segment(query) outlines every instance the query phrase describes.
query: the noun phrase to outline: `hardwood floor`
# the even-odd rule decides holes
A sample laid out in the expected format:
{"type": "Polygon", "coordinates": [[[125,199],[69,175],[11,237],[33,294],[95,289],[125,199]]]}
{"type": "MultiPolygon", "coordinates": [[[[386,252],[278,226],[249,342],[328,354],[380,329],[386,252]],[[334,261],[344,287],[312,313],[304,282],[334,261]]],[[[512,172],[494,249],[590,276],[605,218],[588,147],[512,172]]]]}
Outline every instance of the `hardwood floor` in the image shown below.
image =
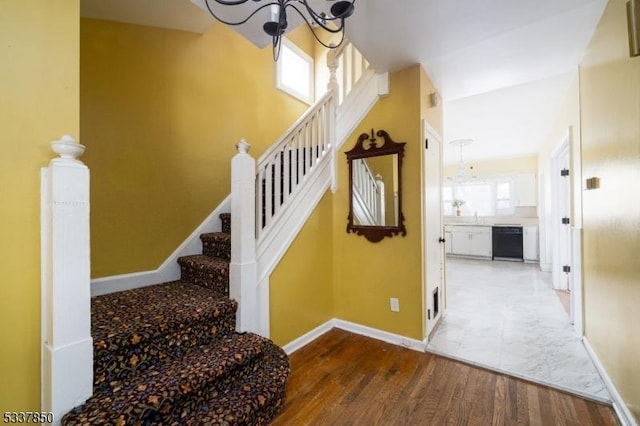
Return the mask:
{"type": "Polygon", "coordinates": [[[392,425],[529,425],[618,425],[615,415],[610,407],[555,390],[431,354],[418,352],[340,330],[334,329],[291,355],[292,374],[289,381],[287,400],[282,413],[274,420],[273,425],[392,425]]]}

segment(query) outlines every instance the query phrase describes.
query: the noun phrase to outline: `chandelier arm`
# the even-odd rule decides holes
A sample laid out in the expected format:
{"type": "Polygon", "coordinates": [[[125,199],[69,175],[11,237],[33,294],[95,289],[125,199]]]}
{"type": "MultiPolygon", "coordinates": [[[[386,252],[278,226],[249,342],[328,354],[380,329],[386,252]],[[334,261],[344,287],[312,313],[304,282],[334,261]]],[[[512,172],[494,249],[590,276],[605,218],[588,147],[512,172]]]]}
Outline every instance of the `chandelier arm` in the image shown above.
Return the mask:
{"type": "Polygon", "coordinates": [[[243,4],[250,0],[213,0],[217,3],[222,4],[220,5],[230,6],[243,4]]]}
{"type": "Polygon", "coordinates": [[[315,32],[313,27],[307,18],[298,8],[291,4],[288,4],[284,7],[290,7],[294,9],[302,18],[309,28],[312,34],[316,40],[318,42],[326,48],[333,49],[341,45],[345,37],[343,29],[344,29],[344,19],[341,26],[339,30],[335,31],[330,29],[326,29],[325,27],[321,25],[323,29],[325,29],[330,32],[335,33],[342,31],[341,40],[335,45],[327,44],[320,39],[315,32]]]}
{"type": "MultiPolygon", "coordinates": [[[[331,33],[336,33],[343,32],[345,25],[344,18],[341,22],[340,26],[336,29],[331,28],[325,25],[320,21],[317,20],[312,16],[314,22],[324,30],[331,33]]],[[[313,27],[311,23],[308,19],[295,5],[289,3],[284,6],[286,7],[291,7],[302,17],[305,22],[313,32],[313,27]]],[[[319,40],[316,35],[316,40],[327,47],[326,45],[319,40]]],[[[315,37],[315,31],[314,34],[315,37]]],[[[344,34],[343,37],[344,39],[344,34]]]]}
{"type": "MultiPolygon", "coordinates": [[[[279,3],[275,2],[268,3],[259,7],[251,13],[248,17],[243,20],[236,22],[232,22],[224,20],[219,17],[214,13],[209,4],[209,0],[205,0],[205,4],[210,14],[217,20],[225,24],[235,26],[243,24],[248,21],[261,10],[267,7],[274,5],[279,5],[279,3]]],[[[214,0],[214,1],[224,5],[218,0],[214,0]]],[[[237,0],[245,2],[249,0],[237,0]]],[[[237,4],[242,4],[241,2],[237,4]]]]}
{"type": "MultiPolygon", "coordinates": [[[[337,33],[341,31],[344,26],[344,19],[335,17],[330,18],[326,16],[324,17],[318,14],[310,8],[305,0],[292,0],[303,5],[315,23],[326,31],[333,33],[337,33]],[[324,21],[332,21],[340,19],[342,20],[338,29],[334,29],[326,25],[324,21]]],[[[288,2],[287,2],[286,6],[289,6],[293,8],[304,18],[309,26],[309,22],[296,6],[288,2]]]]}
{"type": "MultiPolygon", "coordinates": [[[[308,5],[307,0],[286,0],[287,3],[292,2],[301,3],[305,8],[314,21],[325,28],[322,21],[333,21],[342,19],[343,18],[332,16],[334,17],[325,16],[327,15],[323,16],[317,13],[308,5]]],[[[355,7],[356,0],[354,0],[350,3],[355,7]]]]}

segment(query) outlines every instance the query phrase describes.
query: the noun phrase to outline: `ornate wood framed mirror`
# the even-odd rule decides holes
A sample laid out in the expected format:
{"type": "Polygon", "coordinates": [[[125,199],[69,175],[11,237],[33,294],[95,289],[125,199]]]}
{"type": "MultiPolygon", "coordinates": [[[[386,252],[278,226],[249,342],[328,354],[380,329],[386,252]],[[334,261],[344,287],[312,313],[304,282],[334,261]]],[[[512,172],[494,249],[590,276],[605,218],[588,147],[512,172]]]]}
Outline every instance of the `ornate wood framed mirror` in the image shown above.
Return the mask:
{"type": "Polygon", "coordinates": [[[371,134],[365,133],[360,135],[354,147],[346,153],[349,169],[349,209],[347,233],[353,233],[364,236],[371,242],[378,242],[385,238],[400,234],[405,237],[406,233],[402,208],[402,164],[405,142],[394,142],[386,131],[380,130],[375,133],[372,128],[371,134]]]}

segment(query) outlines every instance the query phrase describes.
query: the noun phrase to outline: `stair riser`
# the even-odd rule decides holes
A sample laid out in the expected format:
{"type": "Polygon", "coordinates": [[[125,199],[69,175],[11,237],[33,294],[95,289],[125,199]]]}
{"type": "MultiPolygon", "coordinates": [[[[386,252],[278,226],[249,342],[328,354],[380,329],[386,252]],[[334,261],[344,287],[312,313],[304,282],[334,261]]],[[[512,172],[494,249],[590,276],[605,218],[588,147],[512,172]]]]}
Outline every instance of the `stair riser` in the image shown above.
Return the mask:
{"type": "Polygon", "coordinates": [[[208,256],[221,258],[230,261],[231,245],[231,241],[216,240],[212,241],[203,241],[203,254],[208,256]]]}
{"type": "Polygon", "coordinates": [[[231,233],[231,215],[228,213],[224,213],[219,216],[222,224],[222,232],[229,233],[231,233]]]}
{"type": "Polygon", "coordinates": [[[108,388],[112,382],[121,380],[149,369],[166,359],[182,356],[185,350],[210,343],[216,339],[229,334],[235,331],[235,311],[229,311],[214,320],[188,325],[174,332],[153,338],[137,345],[132,345],[115,351],[110,347],[102,348],[98,347],[94,348],[94,389],[96,390],[108,388]]]}
{"type": "Polygon", "coordinates": [[[210,384],[200,392],[190,395],[173,407],[179,407],[170,412],[154,419],[153,424],[179,424],[198,425],[227,424],[266,425],[274,418],[284,404],[286,397],[286,384],[290,371],[287,358],[272,354],[257,358],[251,364],[235,370],[233,374],[210,384]],[[229,389],[239,385],[247,387],[246,393],[239,400],[243,408],[236,411],[244,413],[251,412],[248,417],[240,419],[234,416],[234,412],[212,409],[203,415],[203,408],[206,408],[209,401],[219,401],[232,398],[229,394],[229,389]],[[257,391],[258,386],[268,382],[273,385],[266,390],[257,391]]]}
{"type": "Polygon", "coordinates": [[[228,265],[223,269],[216,269],[197,266],[189,264],[180,264],[181,274],[181,280],[185,281],[211,289],[223,295],[229,295],[229,272],[228,265]]]}

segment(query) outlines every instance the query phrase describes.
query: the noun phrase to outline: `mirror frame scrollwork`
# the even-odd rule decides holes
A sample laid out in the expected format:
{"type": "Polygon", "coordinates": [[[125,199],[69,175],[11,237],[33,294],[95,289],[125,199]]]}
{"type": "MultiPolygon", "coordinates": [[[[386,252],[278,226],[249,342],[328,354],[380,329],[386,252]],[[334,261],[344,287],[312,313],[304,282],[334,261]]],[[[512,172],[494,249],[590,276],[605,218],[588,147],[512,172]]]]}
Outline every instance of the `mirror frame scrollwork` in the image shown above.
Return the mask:
{"type": "Polygon", "coordinates": [[[405,142],[394,142],[385,130],[378,130],[375,134],[378,138],[374,137],[374,130],[372,129],[371,134],[365,133],[360,135],[354,147],[350,150],[345,152],[349,167],[349,213],[348,218],[347,233],[353,233],[363,236],[371,242],[378,242],[387,237],[392,237],[396,235],[406,236],[406,229],[404,223],[404,217],[402,207],[402,164],[404,153],[405,142]],[[371,226],[357,225],[354,223],[353,202],[353,161],[372,157],[397,154],[398,186],[398,223],[393,226],[371,226]]]}

